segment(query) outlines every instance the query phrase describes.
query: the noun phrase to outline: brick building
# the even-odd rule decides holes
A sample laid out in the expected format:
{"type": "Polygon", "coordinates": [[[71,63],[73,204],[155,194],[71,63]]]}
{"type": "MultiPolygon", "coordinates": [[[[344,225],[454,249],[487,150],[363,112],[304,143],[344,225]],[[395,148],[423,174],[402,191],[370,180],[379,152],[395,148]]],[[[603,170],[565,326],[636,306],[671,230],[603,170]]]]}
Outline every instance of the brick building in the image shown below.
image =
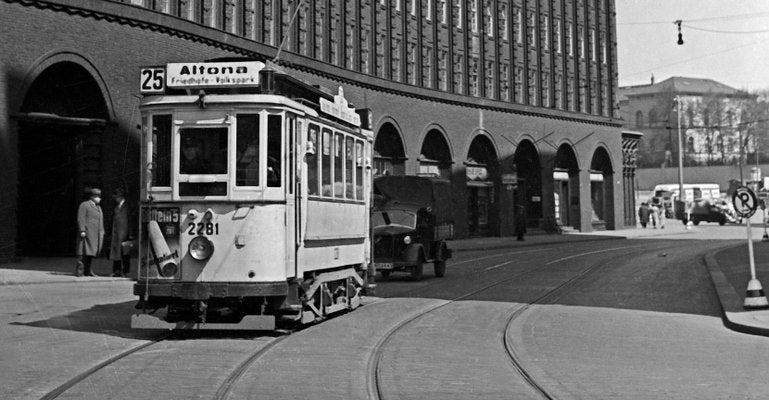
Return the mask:
{"type": "Polygon", "coordinates": [[[289,0],[1,0],[0,9],[1,54],[7,55],[0,60],[0,169],[0,213],[6,222],[0,228],[0,261],[18,255],[67,254],[74,246],[74,214],[84,186],[99,186],[108,191],[124,185],[135,201],[138,185],[138,69],[143,65],[237,57],[264,60],[279,56],[279,64],[301,78],[335,91],[340,85],[354,106],[370,108],[374,116],[375,148],[374,168],[377,174],[436,174],[452,180],[456,237],[512,234],[514,203],[524,204],[530,227],[556,223],[584,231],[619,228],[626,224],[622,177],[634,172],[626,160],[618,113],[614,0],[289,0]]]}

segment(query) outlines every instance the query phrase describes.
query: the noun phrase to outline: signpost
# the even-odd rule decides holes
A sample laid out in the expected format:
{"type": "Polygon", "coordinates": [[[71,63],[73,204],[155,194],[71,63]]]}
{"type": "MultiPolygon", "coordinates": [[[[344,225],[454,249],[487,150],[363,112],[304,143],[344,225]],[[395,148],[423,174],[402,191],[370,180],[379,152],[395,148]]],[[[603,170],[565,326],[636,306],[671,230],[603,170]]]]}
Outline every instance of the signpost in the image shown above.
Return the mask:
{"type": "Polygon", "coordinates": [[[758,201],[754,192],[749,188],[745,186],[739,186],[732,195],[732,201],[735,211],[738,215],[746,220],[749,258],[751,278],[748,284],[746,296],[744,303],[744,308],[763,308],[769,306],[761,285],[756,277],[751,225],[750,219],[755,213],[758,206],[758,201]]]}

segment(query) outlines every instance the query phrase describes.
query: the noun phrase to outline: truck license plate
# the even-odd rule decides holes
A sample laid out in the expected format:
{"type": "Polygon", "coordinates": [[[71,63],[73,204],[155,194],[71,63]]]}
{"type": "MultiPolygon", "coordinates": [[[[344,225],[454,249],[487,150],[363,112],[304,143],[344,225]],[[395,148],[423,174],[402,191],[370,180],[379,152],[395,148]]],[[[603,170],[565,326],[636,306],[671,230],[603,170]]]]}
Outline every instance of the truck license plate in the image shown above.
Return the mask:
{"type": "Polygon", "coordinates": [[[379,270],[392,270],[393,268],[393,263],[374,263],[375,268],[379,270]]]}

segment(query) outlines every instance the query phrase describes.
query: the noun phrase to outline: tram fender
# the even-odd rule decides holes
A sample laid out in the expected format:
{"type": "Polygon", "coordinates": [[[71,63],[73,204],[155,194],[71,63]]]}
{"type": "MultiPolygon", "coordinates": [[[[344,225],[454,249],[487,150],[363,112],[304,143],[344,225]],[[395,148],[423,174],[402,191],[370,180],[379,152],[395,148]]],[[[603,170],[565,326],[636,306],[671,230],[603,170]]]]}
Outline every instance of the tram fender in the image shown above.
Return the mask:
{"type": "Polygon", "coordinates": [[[416,265],[420,261],[420,257],[423,261],[425,259],[424,252],[424,248],[422,244],[413,244],[408,246],[404,253],[405,257],[404,257],[407,265],[416,265]]]}

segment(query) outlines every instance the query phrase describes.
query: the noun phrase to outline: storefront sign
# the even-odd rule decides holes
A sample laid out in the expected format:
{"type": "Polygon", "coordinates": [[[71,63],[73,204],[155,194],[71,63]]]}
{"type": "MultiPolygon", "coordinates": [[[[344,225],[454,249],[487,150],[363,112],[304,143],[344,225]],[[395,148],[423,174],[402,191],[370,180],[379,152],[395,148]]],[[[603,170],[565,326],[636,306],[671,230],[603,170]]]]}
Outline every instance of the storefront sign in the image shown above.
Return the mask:
{"type": "Polygon", "coordinates": [[[515,185],[518,183],[518,179],[517,174],[512,173],[514,174],[502,174],[502,184],[508,184],[515,185]]]}
{"type": "Polygon", "coordinates": [[[487,180],[488,176],[488,172],[485,167],[471,166],[467,166],[466,171],[467,179],[471,181],[483,181],[487,180]]]}
{"type": "Polygon", "coordinates": [[[166,85],[170,88],[228,87],[237,86],[259,86],[259,73],[266,65],[261,62],[221,62],[219,63],[171,63],[167,65],[166,78],[166,85]]]}
{"type": "Polygon", "coordinates": [[[359,127],[361,124],[360,116],[356,113],[354,108],[348,106],[348,102],[344,97],[343,88],[339,86],[338,95],[334,96],[334,103],[323,98],[320,99],[321,112],[332,116],[359,127]]]}

